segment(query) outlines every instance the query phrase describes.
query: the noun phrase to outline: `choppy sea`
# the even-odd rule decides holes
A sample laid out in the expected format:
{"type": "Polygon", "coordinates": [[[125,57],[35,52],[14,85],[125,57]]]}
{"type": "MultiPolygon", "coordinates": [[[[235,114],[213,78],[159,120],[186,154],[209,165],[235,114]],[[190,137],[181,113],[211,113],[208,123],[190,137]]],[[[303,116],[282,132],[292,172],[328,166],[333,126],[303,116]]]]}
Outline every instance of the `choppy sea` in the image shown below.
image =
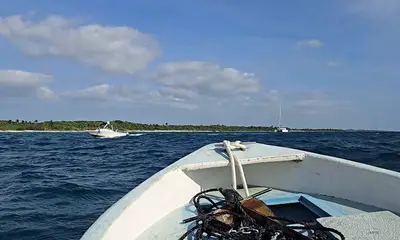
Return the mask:
{"type": "Polygon", "coordinates": [[[158,171],[184,156],[206,144],[226,140],[252,141],[306,150],[352,160],[400,172],[400,133],[390,132],[353,132],[331,133],[293,133],[145,133],[140,136],[132,136],[116,139],[96,139],[85,133],[0,133],[0,239],[55,239],[59,240],[79,239],[85,231],[107,208],[132,189],[158,171]]]}

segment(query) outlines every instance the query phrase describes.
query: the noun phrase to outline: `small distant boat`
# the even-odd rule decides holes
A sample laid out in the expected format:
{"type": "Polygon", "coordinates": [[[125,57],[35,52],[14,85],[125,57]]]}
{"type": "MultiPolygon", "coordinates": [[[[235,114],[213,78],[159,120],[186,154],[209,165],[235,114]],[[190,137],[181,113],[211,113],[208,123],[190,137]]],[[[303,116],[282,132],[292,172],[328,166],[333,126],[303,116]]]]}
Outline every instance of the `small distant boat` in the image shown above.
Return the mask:
{"type": "Polygon", "coordinates": [[[277,132],[289,132],[289,130],[287,128],[283,127],[278,127],[278,129],[274,131],[277,132]]]}
{"type": "Polygon", "coordinates": [[[288,132],[290,131],[286,128],[281,126],[281,122],[282,108],[280,103],[280,108],[278,122],[278,128],[274,131],[277,132],[288,132]]]}
{"type": "Polygon", "coordinates": [[[122,132],[114,129],[110,122],[108,120],[107,123],[102,127],[101,127],[94,131],[89,131],[89,135],[90,134],[95,137],[100,138],[115,138],[120,137],[127,136],[130,134],[127,132],[122,132]]]}
{"type": "Polygon", "coordinates": [[[83,240],[128,240],[238,239],[314,239],[357,239],[370,240],[375,239],[398,240],[400,225],[400,173],[343,159],[300,150],[251,142],[234,142],[225,141],[207,145],[180,159],[143,182],[113,205],[96,220],[80,239],[83,240]]]}

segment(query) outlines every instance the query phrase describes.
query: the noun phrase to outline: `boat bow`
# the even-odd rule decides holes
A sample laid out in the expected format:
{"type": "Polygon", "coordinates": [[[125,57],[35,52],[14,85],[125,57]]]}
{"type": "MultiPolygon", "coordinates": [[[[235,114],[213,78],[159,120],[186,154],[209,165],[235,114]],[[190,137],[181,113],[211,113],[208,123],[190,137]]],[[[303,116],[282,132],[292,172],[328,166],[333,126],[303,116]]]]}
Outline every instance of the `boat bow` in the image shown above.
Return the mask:
{"type": "Polygon", "coordinates": [[[250,142],[246,143],[224,141],[223,143],[209,144],[190,154],[157,173],[138,186],[108,209],[83,235],[82,240],[103,239],[177,239],[187,230],[189,226],[179,224],[184,218],[194,216],[191,199],[195,194],[205,189],[216,188],[237,189],[243,196],[247,196],[262,188],[272,188],[273,190],[259,197],[270,206],[287,207],[289,203],[299,203],[311,210],[317,220],[332,217],[358,216],[358,214],[378,213],[382,211],[389,211],[396,214],[400,213],[400,173],[338,158],[299,150],[250,142]]]}

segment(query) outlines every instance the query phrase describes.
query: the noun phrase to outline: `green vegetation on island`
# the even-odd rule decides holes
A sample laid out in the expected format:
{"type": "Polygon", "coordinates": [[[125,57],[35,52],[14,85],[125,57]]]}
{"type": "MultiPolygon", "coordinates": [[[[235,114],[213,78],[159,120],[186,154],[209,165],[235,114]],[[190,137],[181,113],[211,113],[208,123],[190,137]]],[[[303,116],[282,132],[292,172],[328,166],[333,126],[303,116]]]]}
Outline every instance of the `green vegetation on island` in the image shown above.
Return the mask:
{"type": "MultiPolygon", "coordinates": [[[[147,124],[130,122],[118,120],[115,120],[110,122],[116,130],[117,129],[127,131],[195,131],[202,132],[200,131],[215,132],[272,132],[278,128],[274,126],[238,126],[216,125],[171,125],[167,123],[163,124],[147,124]]],[[[48,121],[40,122],[36,120],[32,121],[18,120],[0,120],[0,131],[79,131],[94,130],[106,123],[102,121],[48,121]]],[[[344,131],[339,129],[295,129],[287,128],[291,131],[320,131],[329,132],[344,131]]]]}

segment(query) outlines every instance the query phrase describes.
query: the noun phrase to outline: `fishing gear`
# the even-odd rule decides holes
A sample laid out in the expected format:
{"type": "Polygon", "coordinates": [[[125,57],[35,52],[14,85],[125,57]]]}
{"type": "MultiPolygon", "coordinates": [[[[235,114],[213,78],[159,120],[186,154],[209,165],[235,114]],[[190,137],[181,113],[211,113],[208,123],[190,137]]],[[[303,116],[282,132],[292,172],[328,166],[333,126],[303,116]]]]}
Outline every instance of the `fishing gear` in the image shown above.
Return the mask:
{"type": "Polygon", "coordinates": [[[259,195],[271,190],[267,189],[255,194],[243,199],[238,192],[232,189],[213,188],[198,193],[191,199],[197,211],[198,215],[194,217],[188,218],[182,221],[183,224],[193,222],[195,225],[178,239],[183,240],[191,234],[195,234],[192,239],[196,240],[213,238],[212,239],[224,240],[228,239],[235,240],[322,240],[335,239],[329,232],[337,234],[341,240],[345,239],[342,233],[334,229],[324,227],[317,224],[317,222],[303,222],[275,216],[272,210],[262,201],[259,200],[254,196],[259,195]],[[220,201],[216,202],[205,194],[219,191],[225,199],[220,201]],[[299,229],[312,231],[311,236],[307,236],[295,231],[299,229]],[[209,204],[200,204],[200,199],[208,200],[209,204]],[[294,223],[298,226],[289,226],[294,223]]]}

